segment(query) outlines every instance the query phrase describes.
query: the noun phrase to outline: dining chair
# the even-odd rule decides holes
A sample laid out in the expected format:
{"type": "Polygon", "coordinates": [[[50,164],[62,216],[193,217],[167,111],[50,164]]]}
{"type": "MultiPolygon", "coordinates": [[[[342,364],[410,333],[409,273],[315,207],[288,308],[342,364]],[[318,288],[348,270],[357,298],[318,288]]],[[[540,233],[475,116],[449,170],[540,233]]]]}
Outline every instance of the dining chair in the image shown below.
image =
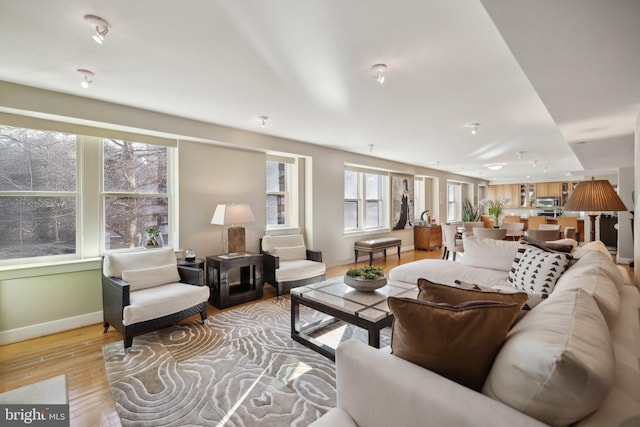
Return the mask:
{"type": "Polygon", "coordinates": [[[539,226],[539,230],[553,230],[560,231],[560,225],[558,224],[540,224],[539,226]]]}
{"type": "Polygon", "coordinates": [[[472,233],[474,227],[484,228],[485,226],[484,222],[480,221],[481,222],[464,222],[463,225],[465,234],[466,233],[472,233]]]}
{"type": "Polygon", "coordinates": [[[560,227],[560,231],[561,231],[565,238],[572,238],[567,235],[575,233],[573,239],[578,240],[579,236],[578,227],[578,218],[574,216],[561,216],[557,218],[557,222],[560,227]],[[575,229],[570,231],[567,233],[567,227],[575,229]]]}
{"type": "Polygon", "coordinates": [[[560,230],[528,230],[527,237],[536,240],[543,241],[547,241],[558,240],[560,237],[560,230]]]}
{"type": "Polygon", "coordinates": [[[506,229],[482,228],[477,227],[472,229],[475,236],[497,240],[502,240],[506,237],[507,233],[506,229]]]}
{"type": "Polygon", "coordinates": [[[457,225],[448,225],[444,224],[440,227],[442,227],[443,240],[444,250],[442,259],[448,260],[451,253],[454,262],[458,252],[462,253],[464,250],[461,239],[457,239],[457,225]]]}
{"type": "Polygon", "coordinates": [[[548,219],[544,216],[530,216],[528,219],[528,225],[527,229],[530,230],[539,230],[540,228],[539,229],[540,224],[545,224],[547,220],[548,219]]]}
{"type": "Polygon", "coordinates": [[[500,228],[506,230],[506,236],[512,240],[517,240],[524,235],[524,223],[518,222],[503,222],[500,228]]]}

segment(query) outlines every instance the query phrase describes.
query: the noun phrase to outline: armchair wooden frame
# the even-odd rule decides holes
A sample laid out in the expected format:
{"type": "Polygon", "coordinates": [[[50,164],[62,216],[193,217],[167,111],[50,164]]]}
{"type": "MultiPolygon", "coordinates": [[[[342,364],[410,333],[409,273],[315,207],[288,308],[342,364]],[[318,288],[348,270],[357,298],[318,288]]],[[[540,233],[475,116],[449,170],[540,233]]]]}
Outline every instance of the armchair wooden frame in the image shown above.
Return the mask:
{"type": "MultiPolygon", "coordinates": [[[[264,283],[268,283],[276,289],[276,297],[279,297],[285,288],[289,289],[322,281],[326,279],[326,274],[324,274],[308,278],[296,280],[278,282],[276,279],[276,271],[280,266],[280,261],[278,255],[262,251],[262,239],[260,239],[260,246],[263,257],[263,273],[264,283]]],[[[318,262],[322,262],[322,251],[316,250],[306,249],[307,260],[318,262]]]]}
{"type": "MultiPolygon", "coordinates": [[[[173,325],[179,321],[199,313],[203,324],[207,317],[207,300],[187,309],[165,316],[150,320],[127,325],[123,325],[123,316],[124,308],[130,304],[130,285],[121,279],[113,277],[107,277],[102,273],[103,323],[105,334],[111,324],[123,336],[125,351],[131,348],[134,336],[149,332],[173,325]]],[[[205,286],[204,272],[200,269],[186,266],[178,266],[178,272],[182,283],[197,286],[205,286]]],[[[101,271],[104,271],[104,257],[103,257],[101,271]]]]}

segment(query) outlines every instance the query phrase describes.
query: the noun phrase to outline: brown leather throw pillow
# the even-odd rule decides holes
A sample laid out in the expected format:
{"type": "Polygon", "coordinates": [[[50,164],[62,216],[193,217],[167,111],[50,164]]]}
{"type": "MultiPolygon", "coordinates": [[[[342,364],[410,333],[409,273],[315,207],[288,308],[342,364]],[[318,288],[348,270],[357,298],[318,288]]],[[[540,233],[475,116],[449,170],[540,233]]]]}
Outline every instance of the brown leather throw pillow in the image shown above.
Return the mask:
{"type": "Polygon", "coordinates": [[[511,325],[519,312],[521,304],[492,301],[475,301],[454,305],[404,298],[388,297],[388,304],[394,316],[391,345],[393,354],[479,392],[511,325]]]}

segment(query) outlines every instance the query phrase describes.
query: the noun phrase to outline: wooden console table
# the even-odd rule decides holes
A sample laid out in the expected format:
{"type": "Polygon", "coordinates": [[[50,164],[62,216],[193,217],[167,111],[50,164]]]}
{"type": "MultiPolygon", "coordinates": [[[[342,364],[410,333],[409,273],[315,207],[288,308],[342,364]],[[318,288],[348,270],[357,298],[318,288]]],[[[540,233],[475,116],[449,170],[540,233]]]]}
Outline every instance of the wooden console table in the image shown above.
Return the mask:
{"type": "Polygon", "coordinates": [[[419,225],[414,226],[414,248],[417,250],[434,250],[442,247],[442,230],[440,225],[423,226],[419,225]]]}

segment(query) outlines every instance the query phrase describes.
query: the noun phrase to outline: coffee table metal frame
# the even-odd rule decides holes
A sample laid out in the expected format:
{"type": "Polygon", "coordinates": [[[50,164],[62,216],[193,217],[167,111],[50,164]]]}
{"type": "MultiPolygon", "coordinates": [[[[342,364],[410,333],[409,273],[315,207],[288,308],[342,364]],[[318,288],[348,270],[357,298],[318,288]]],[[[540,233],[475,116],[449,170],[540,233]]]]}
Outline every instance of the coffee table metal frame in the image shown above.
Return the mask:
{"type": "MultiPolygon", "coordinates": [[[[376,348],[380,348],[380,331],[384,328],[392,325],[393,321],[393,316],[390,312],[383,318],[375,322],[369,320],[309,298],[305,298],[303,293],[297,293],[295,288],[291,294],[291,338],[296,341],[308,347],[330,359],[335,361],[335,349],[312,337],[311,334],[339,321],[343,321],[366,330],[368,333],[368,344],[376,348]],[[302,305],[331,316],[331,318],[314,322],[302,327],[300,316],[300,305],[302,305]]],[[[334,278],[332,281],[338,284],[342,282],[336,282],[334,278]]],[[[403,293],[401,296],[410,296],[403,293]]]]}

